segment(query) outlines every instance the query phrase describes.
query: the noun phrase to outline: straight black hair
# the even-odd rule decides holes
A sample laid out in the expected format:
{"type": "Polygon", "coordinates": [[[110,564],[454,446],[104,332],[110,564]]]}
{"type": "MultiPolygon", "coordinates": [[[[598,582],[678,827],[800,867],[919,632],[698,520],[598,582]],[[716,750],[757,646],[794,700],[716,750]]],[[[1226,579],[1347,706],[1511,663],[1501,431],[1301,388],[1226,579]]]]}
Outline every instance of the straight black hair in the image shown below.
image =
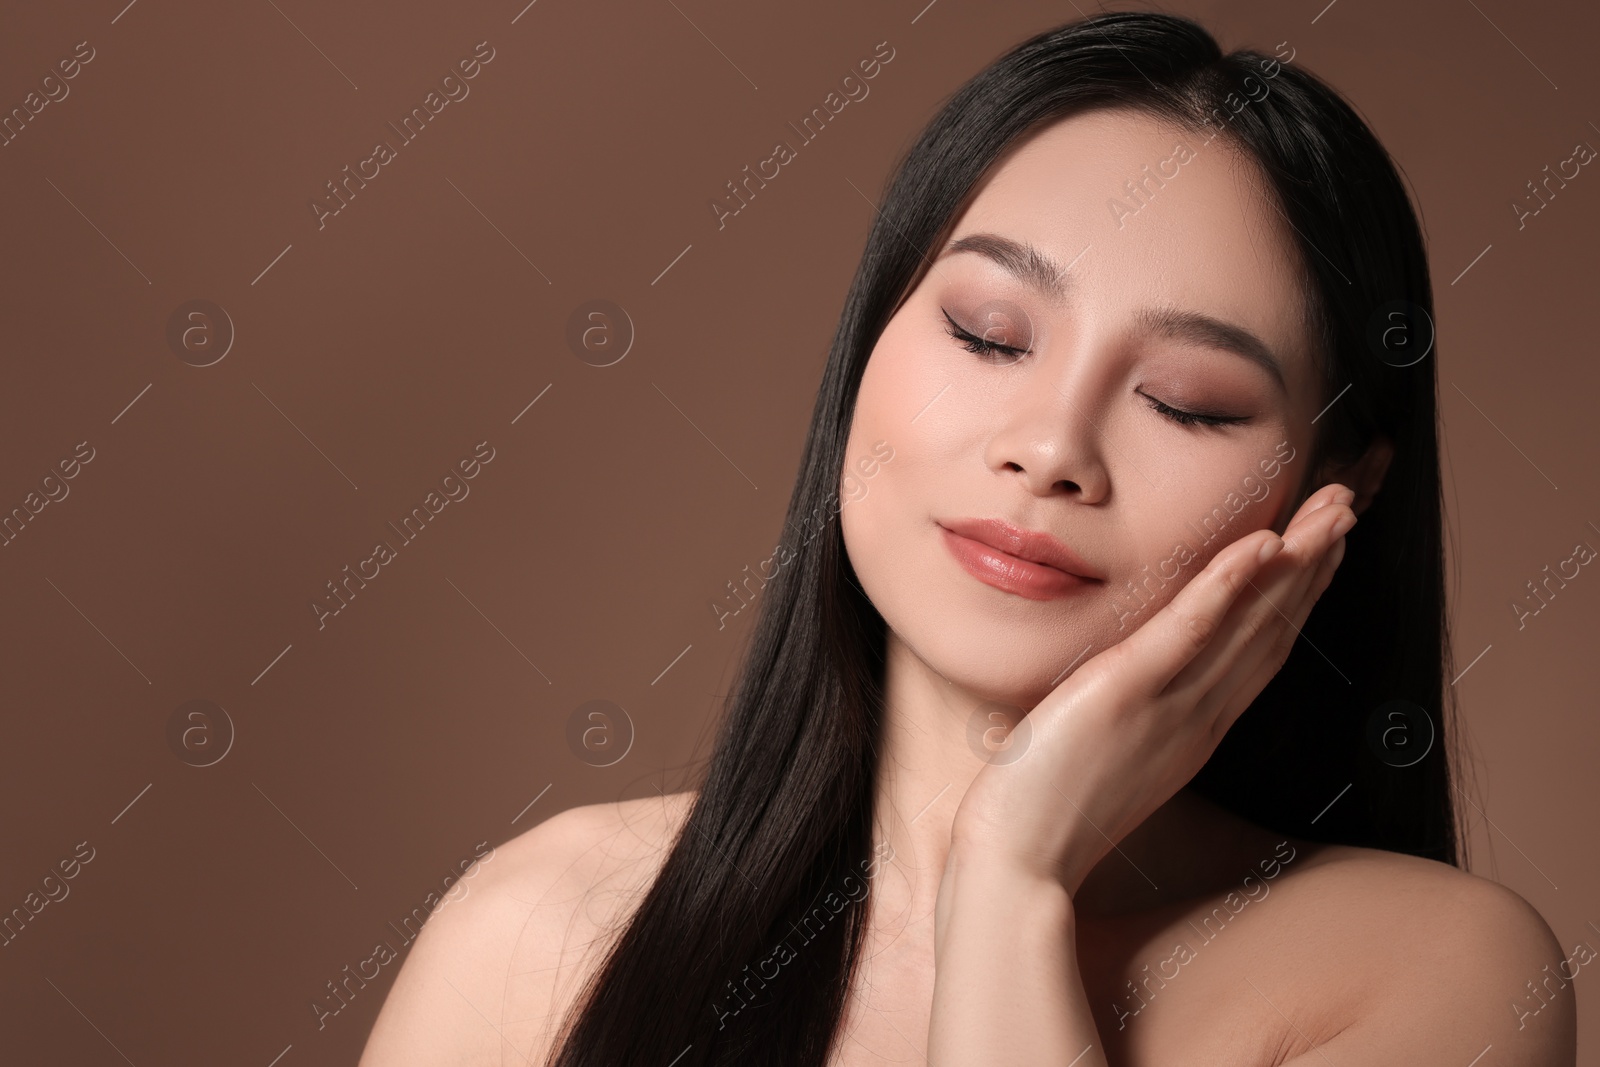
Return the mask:
{"type": "Polygon", "coordinates": [[[554,1067],[824,1065],[839,1031],[862,941],[865,907],[837,906],[848,880],[871,865],[886,623],[858,586],[834,515],[857,390],[877,337],[916,284],[980,182],[1001,156],[1046,125],[1092,109],[1132,108],[1194,133],[1209,131],[1257,163],[1298,243],[1325,408],[1300,490],[1321,462],[1353,459],[1381,437],[1395,449],[1384,486],[1347,540],[1346,556],[1284,667],[1235,725],[1192,786],[1241,817],[1298,837],[1402,852],[1456,865],[1461,838],[1452,797],[1449,657],[1430,280],[1421,230],[1395,165],[1364,123],[1337,92],[1280,56],[1240,50],[1226,55],[1199,24],[1166,14],[1108,13],[1061,26],[1025,40],[959,88],[922,132],[894,172],[845,301],[820,386],[785,524],[793,531],[823,525],[765,587],[748,646],[695,801],[658,875],[576,1004],[550,1062],[554,1067]]]}

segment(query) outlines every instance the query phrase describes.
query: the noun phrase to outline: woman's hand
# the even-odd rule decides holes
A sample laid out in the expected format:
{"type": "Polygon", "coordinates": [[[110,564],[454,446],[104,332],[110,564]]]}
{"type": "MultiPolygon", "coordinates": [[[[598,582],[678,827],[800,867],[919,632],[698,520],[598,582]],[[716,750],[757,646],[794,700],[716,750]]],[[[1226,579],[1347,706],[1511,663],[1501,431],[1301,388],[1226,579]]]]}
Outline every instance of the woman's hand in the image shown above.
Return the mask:
{"type": "Polygon", "coordinates": [[[1033,878],[1059,882],[1070,896],[1112,847],[1190,781],[1214,751],[1224,734],[1284,663],[1315,601],[1327,586],[1343,554],[1345,532],[1355,523],[1351,491],[1332,483],[1308,497],[1280,539],[1272,530],[1257,531],[1227,546],[1168,603],[1125,640],[1090,659],[1027,714],[1022,757],[982,768],[962,798],[952,823],[951,854],[1033,878]]]}

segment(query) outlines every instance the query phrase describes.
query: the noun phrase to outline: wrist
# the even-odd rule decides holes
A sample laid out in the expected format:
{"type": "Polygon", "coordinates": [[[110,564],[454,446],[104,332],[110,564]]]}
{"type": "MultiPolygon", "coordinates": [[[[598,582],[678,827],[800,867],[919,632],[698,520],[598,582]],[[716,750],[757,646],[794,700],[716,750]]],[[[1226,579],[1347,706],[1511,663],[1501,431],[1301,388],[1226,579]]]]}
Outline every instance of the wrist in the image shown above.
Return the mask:
{"type": "Polygon", "coordinates": [[[935,925],[936,952],[952,933],[968,932],[985,938],[991,927],[1004,926],[1009,936],[1040,934],[1048,936],[1071,935],[1075,928],[1075,914],[1071,893],[1052,872],[988,850],[952,846],[942,875],[936,904],[935,925]]]}
{"type": "Polygon", "coordinates": [[[1041,887],[1052,885],[1064,891],[1069,898],[1073,897],[1088,871],[1098,861],[1074,847],[1068,857],[1047,856],[1041,853],[1015,850],[997,842],[953,836],[946,862],[945,873],[970,881],[996,881],[1041,887]]]}
{"type": "MultiPolygon", "coordinates": [[[[933,999],[929,1027],[927,1061],[936,1064],[1082,1063],[1085,1046],[1099,1041],[1079,969],[1072,897],[1055,877],[1040,875],[1033,864],[1017,864],[993,852],[962,849],[950,854],[940,883],[935,922],[933,999]]],[[[1098,1055],[1090,1063],[1105,1064],[1098,1055]]]]}

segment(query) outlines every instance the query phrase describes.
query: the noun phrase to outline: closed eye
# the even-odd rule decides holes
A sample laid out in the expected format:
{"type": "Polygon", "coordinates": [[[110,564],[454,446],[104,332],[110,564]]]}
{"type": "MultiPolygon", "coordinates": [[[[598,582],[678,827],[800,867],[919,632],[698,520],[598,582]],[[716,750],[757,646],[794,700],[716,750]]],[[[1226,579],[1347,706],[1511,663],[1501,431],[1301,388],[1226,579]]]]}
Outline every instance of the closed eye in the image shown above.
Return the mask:
{"type": "MultiPolygon", "coordinates": [[[[1015,359],[1027,354],[1030,350],[1002,344],[975,335],[961,326],[946,312],[940,309],[947,323],[947,333],[968,351],[993,362],[1000,362],[1000,356],[1015,359]]],[[[1148,394],[1141,393],[1155,411],[1171,421],[1186,426],[1202,425],[1212,427],[1235,424],[1249,421],[1249,416],[1240,416],[1193,412],[1173,407],[1148,394]]]]}
{"type": "Polygon", "coordinates": [[[941,309],[948,326],[946,331],[968,351],[994,362],[1000,362],[999,356],[1014,358],[1026,354],[1029,350],[997,343],[975,335],[963,328],[941,309]]]}
{"type": "Polygon", "coordinates": [[[1184,425],[1196,425],[1217,426],[1233,424],[1248,421],[1249,416],[1234,416],[1192,412],[1172,407],[1147,394],[1141,393],[1147,400],[1155,411],[1174,422],[1184,425]]]}

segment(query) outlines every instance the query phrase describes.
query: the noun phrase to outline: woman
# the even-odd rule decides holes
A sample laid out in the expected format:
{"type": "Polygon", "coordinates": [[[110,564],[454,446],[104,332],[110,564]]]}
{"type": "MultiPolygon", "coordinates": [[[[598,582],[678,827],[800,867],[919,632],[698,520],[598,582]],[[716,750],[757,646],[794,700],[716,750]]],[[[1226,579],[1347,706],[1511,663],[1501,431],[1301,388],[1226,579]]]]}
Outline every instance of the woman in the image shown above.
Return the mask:
{"type": "Polygon", "coordinates": [[[699,791],[563,812],[502,848],[473,895],[428,923],[386,1004],[362,1063],[607,1064],[1373,1064],[1573,1064],[1573,993],[1548,981],[1564,955],[1538,912],[1509,890],[1461,871],[1446,714],[1449,674],[1428,268],[1417,223],[1393,164],[1337,94],[1292,64],[1293,50],[1224,55],[1196,24],[1160,14],[1105,14],[1035,36],[978,74],[933,120],[899,167],[874,224],[831,350],[770,587],[762,590],[752,645],[699,791]]]}

